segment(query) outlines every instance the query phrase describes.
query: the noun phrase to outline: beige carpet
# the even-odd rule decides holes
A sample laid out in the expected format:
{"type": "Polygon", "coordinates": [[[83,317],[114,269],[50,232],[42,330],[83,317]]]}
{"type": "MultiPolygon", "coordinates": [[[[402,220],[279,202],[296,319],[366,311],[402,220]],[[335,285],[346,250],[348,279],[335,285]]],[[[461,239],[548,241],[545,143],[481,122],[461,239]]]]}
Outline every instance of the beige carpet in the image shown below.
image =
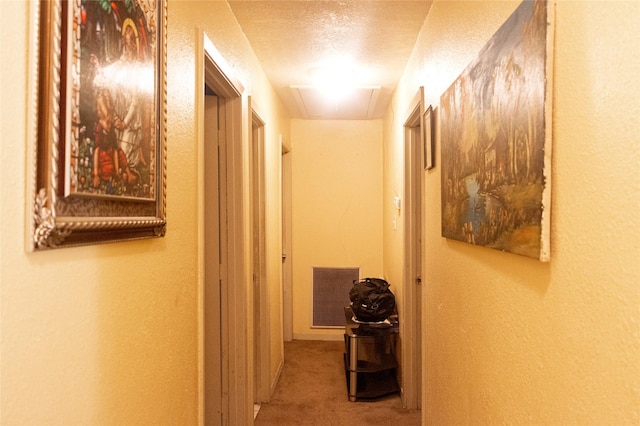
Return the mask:
{"type": "Polygon", "coordinates": [[[254,423],[256,426],[275,425],[281,426],[296,425],[368,426],[377,425],[409,426],[420,425],[421,411],[403,409],[399,394],[392,395],[372,401],[349,402],[348,398],[343,360],[344,342],[306,341],[285,342],[285,363],[280,380],[270,402],[262,404],[254,423]]]}

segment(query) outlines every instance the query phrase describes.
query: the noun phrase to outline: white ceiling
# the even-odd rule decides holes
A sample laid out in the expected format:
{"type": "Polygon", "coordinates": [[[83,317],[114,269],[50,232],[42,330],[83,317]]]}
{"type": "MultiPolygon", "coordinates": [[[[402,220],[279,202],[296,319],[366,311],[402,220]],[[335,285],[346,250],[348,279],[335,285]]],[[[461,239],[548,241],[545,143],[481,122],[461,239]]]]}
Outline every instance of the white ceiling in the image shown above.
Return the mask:
{"type": "MultiPolygon", "coordinates": [[[[342,1],[322,0],[318,1],[298,0],[276,1],[244,0],[240,1],[228,0],[229,4],[277,94],[293,118],[356,119],[381,118],[389,102],[394,89],[402,74],[432,2],[428,0],[400,1],[364,1],[350,0],[342,1]],[[314,85],[318,72],[334,60],[342,60],[340,75],[329,77],[332,82],[349,75],[357,87],[354,96],[343,101],[327,100],[327,89],[318,90],[314,85]]],[[[343,94],[347,89],[339,89],[343,94]]]]}

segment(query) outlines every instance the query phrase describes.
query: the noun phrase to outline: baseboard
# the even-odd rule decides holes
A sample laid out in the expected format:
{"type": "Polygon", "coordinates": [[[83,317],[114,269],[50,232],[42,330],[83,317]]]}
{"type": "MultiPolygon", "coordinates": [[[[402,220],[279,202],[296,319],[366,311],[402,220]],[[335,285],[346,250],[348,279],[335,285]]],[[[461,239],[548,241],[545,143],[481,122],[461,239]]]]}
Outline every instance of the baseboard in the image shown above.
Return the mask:
{"type": "Polygon", "coordinates": [[[310,340],[331,341],[343,341],[344,337],[343,334],[301,334],[293,333],[293,340],[310,340]]]}

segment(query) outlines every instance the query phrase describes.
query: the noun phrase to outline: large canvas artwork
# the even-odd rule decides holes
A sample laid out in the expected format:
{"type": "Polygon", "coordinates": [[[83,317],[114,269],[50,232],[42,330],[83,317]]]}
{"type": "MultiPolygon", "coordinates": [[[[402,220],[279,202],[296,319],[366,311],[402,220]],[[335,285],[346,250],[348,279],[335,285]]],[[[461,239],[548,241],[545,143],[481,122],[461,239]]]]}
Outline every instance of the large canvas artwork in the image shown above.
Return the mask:
{"type": "Polygon", "coordinates": [[[442,233],[444,237],[530,257],[545,261],[549,261],[551,121],[551,56],[548,52],[552,36],[552,18],[546,1],[524,1],[493,36],[475,59],[443,94],[440,101],[442,201],[442,233]]]}

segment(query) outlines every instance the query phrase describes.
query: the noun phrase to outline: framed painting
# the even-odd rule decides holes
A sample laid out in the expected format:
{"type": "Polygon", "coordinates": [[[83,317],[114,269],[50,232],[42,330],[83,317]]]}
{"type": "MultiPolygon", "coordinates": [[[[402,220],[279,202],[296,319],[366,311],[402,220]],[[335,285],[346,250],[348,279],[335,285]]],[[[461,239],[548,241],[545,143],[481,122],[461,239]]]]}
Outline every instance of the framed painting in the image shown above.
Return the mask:
{"type": "Polygon", "coordinates": [[[430,104],[425,110],[423,117],[423,123],[422,121],[424,135],[423,139],[424,143],[424,166],[425,170],[431,170],[434,166],[434,128],[433,109],[430,104]]]}
{"type": "Polygon", "coordinates": [[[442,235],[447,238],[547,261],[550,256],[551,126],[552,60],[551,49],[553,38],[553,10],[545,0],[523,1],[488,42],[476,58],[441,96],[439,109],[441,143],[442,235]]]}
{"type": "Polygon", "coordinates": [[[32,58],[33,134],[33,172],[30,248],[36,250],[164,236],[166,228],[165,210],[166,142],[166,49],[167,8],[166,0],[68,0],[46,0],[36,2],[32,40],[37,54],[32,58]]]}

